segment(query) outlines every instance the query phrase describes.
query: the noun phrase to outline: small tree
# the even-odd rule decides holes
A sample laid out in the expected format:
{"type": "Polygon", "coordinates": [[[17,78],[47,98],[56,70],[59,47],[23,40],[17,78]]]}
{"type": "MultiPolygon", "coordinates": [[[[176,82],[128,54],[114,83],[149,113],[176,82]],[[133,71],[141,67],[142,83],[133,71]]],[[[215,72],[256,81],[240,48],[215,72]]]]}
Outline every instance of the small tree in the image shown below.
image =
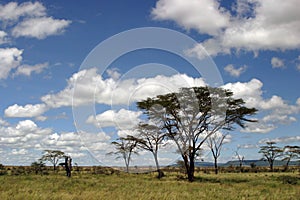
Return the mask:
{"type": "Polygon", "coordinates": [[[52,163],[53,165],[53,169],[55,172],[57,164],[59,160],[60,159],[65,157],[65,153],[59,150],[44,150],[44,154],[40,160],[43,161],[48,161],[52,163]]]}
{"type": "Polygon", "coordinates": [[[129,140],[125,138],[122,137],[117,140],[119,141],[114,141],[110,144],[113,144],[115,147],[116,151],[108,153],[110,156],[111,154],[120,155],[116,157],[116,159],[121,158],[123,158],[125,163],[126,168],[126,172],[129,173],[129,166],[131,159],[132,152],[133,153],[137,154],[137,150],[136,152],[135,150],[137,143],[137,141],[131,140],[129,140]]]}
{"type": "Polygon", "coordinates": [[[215,174],[218,174],[218,159],[220,155],[225,139],[228,134],[224,134],[220,132],[216,132],[207,139],[207,144],[209,148],[210,149],[214,159],[214,162],[215,174]]]}
{"type": "Polygon", "coordinates": [[[160,168],[158,160],[158,154],[159,146],[162,145],[162,142],[165,136],[165,132],[164,134],[159,127],[153,124],[150,124],[140,123],[137,128],[139,132],[140,133],[136,136],[129,136],[125,139],[129,140],[136,141],[137,147],[144,150],[149,151],[152,153],[155,162],[158,175],[158,179],[163,177],[163,173],[160,168]]]}
{"type": "Polygon", "coordinates": [[[32,163],[31,164],[31,168],[34,170],[35,174],[38,174],[40,171],[41,175],[45,166],[45,163],[41,160],[39,158],[39,160],[32,163]]]}
{"type": "Polygon", "coordinates": [[[239,146],[235,152],[236,158],[237,156],[239,163],[239,167],[241,173],[243,170],[243,168],[244,156],[240,155],[238,151],[239,151],[239,146]]]}
{"type": "Polygon", "coordinates": [[[273,167],[275,159],[282,156],[282,154],[283,150],[277,146],[275,146],[276,142],[270,141],[271,142],[266,142],[267,145],[263,146],[260,147],[260,149],[259,153],[262,153],[263,155],[263,159],[267,160],[269,164],[271,172],[272,170],[273,172],[273,167]]]}
{"type": "Polygon", "coordinates": [[[283,160],[286,161],[286,170],[288,169],[289,163],[290,161],[296,159],[294,160],[299,160],[300,158],[300,146],[290,146],[288,145],[284,147],[283,152],[283,156],[284,156],[283,160]]]}

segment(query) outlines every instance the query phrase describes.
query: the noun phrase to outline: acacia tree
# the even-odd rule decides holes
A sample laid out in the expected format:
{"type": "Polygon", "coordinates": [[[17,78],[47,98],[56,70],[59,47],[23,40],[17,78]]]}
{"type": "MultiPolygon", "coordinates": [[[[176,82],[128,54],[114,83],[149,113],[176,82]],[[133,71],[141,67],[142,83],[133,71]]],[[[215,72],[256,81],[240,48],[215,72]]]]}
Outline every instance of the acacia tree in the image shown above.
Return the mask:
{"type": "Polygon", "coordinates": [[[163,125],[162,129],[165,133],[167,137],[175,142],[178,151],[181,155],[184,162],[189,182],[194,180],[195,160],[198,152],[205,141],[213,134],[222,129],[232,130],[235,123],[244,128],[246,121],[253,122],[245,117],[254,114],[257,110],[254,108],[248,108],[244,106],[244,101],[241,99],[234,99],[231,91],[220,88],[202,87],[194,87],[192,88],[182,88],[177,92],[158,96],[137,102],[137,107],[139,108],[152,120],[161,122],[163,125]]]}
{"type": "Polygon", "coordinates": [[[65,153],[59,150],[44,150],[44,154],[40,160],[43,161],[48,161],[52,163],[53,165],[53,169],[55,172],[57,164],[59,160],[60,159],[65,157],[65,153]]]}
{"type": "Polygon", "coordinates": [[[109,155],[113,154],[118,155],[116,158],[116,159],[123,158],[125,163],[126,168],[126,172],[129,173],[129,167],[131,159],[131,157],[132,153],[133,153],[137,154],[137,150],[136,152],[135,150],[137,143],[137,142],[133,140],[129,140],[123,137],[121,137],[116,140],[118,141],[113,141],[111,144],[115,146],[116,151],[115,151],[108,153],[109,155]]]}
{"type": "Polygon", "coordinates": [[[283,152],[283,156],[284,156],[283,160],[286,161],[286,169],[288,169],[289,163],[290,161],[294,159],[299,160],[300,158],[300,146],[292,146],[288,145],[284,147],[283,152]]]}
{"type": "Polygon", "coordinates": [[[207,139],[207,144],[209,148],[210,149],[214,159],[214,162],[215,174],[218,174],[218,159],[220,155],[225,139],[228,135],[228,133],[225,134],[220,132],[217,132],[213,134],[207,139]]]}
{"type": "Polygon", "coordinates": [[[263,159],[267,160],[269,164],[271,172],[272,170],[273,172],[273,167],[275,159],[282,156],[282,154],[283,150],[277,146],[275,146],[276,142],[270,141],[271,142],[266,142],[266,144],[265,146],[261,146],[260,149],[259,153],[262,153],[263,155],[263,159]]]}
{"type": "Polygon", "coordinates": [[[165,137],[165,133],[162,132],[160,127],[154,124],[149,123],[149,124],[144,123],[140,123],[137,128],[137,129],[139,133],[137,136],[129,136],[125,139],[135,141],[137,142],[137,147],[144,150],[149,151],[152,153],[156,165],[157,173],[158,173],[157,178],[162,178],[164,175],[160,168],[158,160],[158,152],[159,148],[162,144],[163,141],[165,137]]]}

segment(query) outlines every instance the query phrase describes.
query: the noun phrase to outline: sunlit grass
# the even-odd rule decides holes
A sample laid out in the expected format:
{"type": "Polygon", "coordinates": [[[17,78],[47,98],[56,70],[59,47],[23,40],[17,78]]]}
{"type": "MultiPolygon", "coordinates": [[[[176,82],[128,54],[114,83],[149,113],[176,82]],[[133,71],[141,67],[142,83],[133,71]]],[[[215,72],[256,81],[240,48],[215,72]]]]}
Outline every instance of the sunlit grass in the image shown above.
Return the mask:
{"type": "Polygon", "coordinates": [[[299,199],[300,195],[300,190],[299,175],[292,173],[226,173],[217,175],[211,174],[197,174],[195,182],[191,183],[178,178],[178,174],[174,173],[167,173],[167,176],[160,180],[155,178],[155,174],[124,174],[102,175],[80,174],[73,174],[72,178],[68,178],[60,174],[55,174],[43,176],[39,175],[5,176],[0,176],[0,199],[74,199],[72,200],[81,199],[187,199],[262,199],[299,199]],[[290,183],[283,180],[292,178],[297,181],[290,183]]]}

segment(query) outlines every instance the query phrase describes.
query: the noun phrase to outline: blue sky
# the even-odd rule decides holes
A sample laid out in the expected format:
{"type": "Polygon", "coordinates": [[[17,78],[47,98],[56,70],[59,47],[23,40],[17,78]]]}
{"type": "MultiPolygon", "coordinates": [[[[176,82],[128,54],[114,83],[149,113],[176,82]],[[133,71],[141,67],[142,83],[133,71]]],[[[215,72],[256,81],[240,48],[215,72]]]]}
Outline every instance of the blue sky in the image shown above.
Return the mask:
{"type": "MultiPolygon", "coordinates": [[[[259,108],[259,113],[255,116],[260,122],[250,125],[244,130],[238,128],[231,133],[221,155],[220,161],[234,160],[234,153],[239,147],[239,152],[247,159],[254,159],[262,157],[258,153],[258,147],[268,140],[275,140],[280,147],[288,144],[300,145],[299,125],[300,107],[299,79],[300,75],[300,15],[298,10],[300,2],[296,0],[281,1],[269,0],[237,0],[233,1],[199,0],[149,0],[75,1],[45,1],[0,1],[0,94],[0,163],[9,164],[27,165],[39,158],[44,149],[59,149],[71,155],[78,164],[98,164],[97,159],[106,164],[122,164],[122,160],[117,161],[112,158],[105,158],[105,154],[111,150],[110,142],[115,138],[127,134],[142,115],[133,107],[135,101],[164,91],[181,87],[205,84],[205,77],[200,77],[196,70],[176,54],[159,50],[147,49],[131,52],[118,58],[109,66],[90,66],[83,68],[82,64],[95,47],[112,36],[131,29],[147,27],[156,27],[165,28],[180,32],[196,41],[196,45],[187,50],[189,56],[200,60],[204,48],[215,64],[222,78],[224,87],[232,90],[236,96],[244,99],[247,106],[259,108]],[[85,122],[96,132],[79,135],[74,122],[72,108],[73,88],[78,89],[78,98],[73,101],[75,110],[81,106],[92,105],[95,109],[95,116],[86,116],[85,122]],[[105,68],[104,73],[96,71],[105,68]],[[90,98],[96,92],[95,99],[90,98]],[[89,152],[96,156],[94,160],[89,152]]],[[[170,147],[162,152],[161,161],[166,164],[178,155],[167,153],[175,151],[170,147]]],[[[151,157],[143,156],[143,163],[153,164],[151,157]]],[[[204,161],[212,160],[208,150],[204,154],[204,161]]],[[[113,46],[108,49],[108,53],[117,51],[113,46]]],[[[138,42],[138,35],[135,40],[122,42],[138,42]]],[[[139,164],[138,158],[132,162],[139,164]]]]}

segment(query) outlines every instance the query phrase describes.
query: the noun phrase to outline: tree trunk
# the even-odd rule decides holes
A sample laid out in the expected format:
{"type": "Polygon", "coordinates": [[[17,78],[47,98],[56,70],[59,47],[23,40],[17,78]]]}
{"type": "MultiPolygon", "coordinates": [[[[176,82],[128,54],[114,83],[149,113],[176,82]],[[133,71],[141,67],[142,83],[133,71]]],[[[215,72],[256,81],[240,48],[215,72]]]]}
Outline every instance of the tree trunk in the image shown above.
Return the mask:
{"type": "Polygon", "coordinates": [[[192,182],[194,181],[194,172],[195,168],[194,161],[194,157],[195,156],[191,155],[188,157],[190,158],[189,161],[190,163],[189,164],[188,179],[191,183],[192,182]]]}
{"type": "Polygon", "coordinates": [[[271,161],[270,164],[270,171],[273,172],[273,161],[271,161]]]}
{"type": "Polygon", "coordinates": [[[159,163],[158,162],[157,153],[152,152],[154,153],[153,154],[155,161],[157,172],[158,173],[157,178],[159,179],[163,177],[164,175],[164,174],[160,169],[159,163]]]}
{"type": "Polygon", "coordinates": [[[126,172],[129,173],[129,163],[125,162],[126,166],[126,172]]]}
{"type": "Polygon", "coordinates": [[[214,164],[215,170],[215,174],[218,174],[218,169],[217,158],[214,158],[214,164]]]}

